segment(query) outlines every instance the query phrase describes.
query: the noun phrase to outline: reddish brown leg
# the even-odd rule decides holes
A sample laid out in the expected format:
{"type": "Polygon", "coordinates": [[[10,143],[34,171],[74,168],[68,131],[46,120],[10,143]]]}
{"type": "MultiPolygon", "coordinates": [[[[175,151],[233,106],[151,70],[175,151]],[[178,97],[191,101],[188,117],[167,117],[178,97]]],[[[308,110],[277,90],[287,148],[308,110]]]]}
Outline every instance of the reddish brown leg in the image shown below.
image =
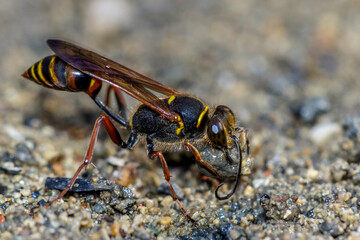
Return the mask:
{"type": "Polygon", "coordinates": [[[115,97],[120,113],[123,118],[127,119],[126,104],[125,98],[120,90],[120,89],[114,87],[110,85],[107,90],[105,98],[105,105],[108,106],[109,106],[110,102],[110,96],[112,91],[114,91],[115,95],[115,97]]]}
{"type": "MultiPolygon", "coordinates": [[[[110,118],[103,114],[102,114],[95,122],[90,141],[87,151],[85,155],[83,163],[79,166],[76,172],[68,185],[56,198],[49,202],[45,204],[45,206],[49,206],[55,202],[56,201],[60,199],[71,189],[75,182],[78,176],[84,167],[86,168],[89,164],[92,164],[92,158],[94,150],[94,146],[96,142],[99,131],[100,128],[103,123],[109,135],[113,142],[119,146],[123,148],[125,148],[130,145],[132,145],[133,144],[128,141],[129,142],[124,142],[121,138],[121,137],[117,130],[111,121],[110,118]]],[[[133,137],[128,140],[132,139],[133,142],[136,138],[135,134],[133,137]]]]}
{"type": "Polygon", "coordinates": [[[189,221],[195,224],[196,223],[190,216],[182,206],[180,201],[177,196],[174,190],[170,181],[171,176],[165,159],[161,151],[155,151],[151,153],[150,158],[152,159],[159,158],[161,162],[164,174],[165,179],[167,182],[169,186],[173,196],[174,201],[175,200],[179,207],[182,212],[188,220],[189,221]]]}
{"type": "Polygon", "coordinates": [[[215,176],[219,179],[221,179],[221,177],[217,171],[212,166],[202,159],[201,155],[195,146],[191,144],[187,139],[184,144],[186,150],[188,151],[190,150],[193,154],[198,162],[204,166],[215,176]]]}

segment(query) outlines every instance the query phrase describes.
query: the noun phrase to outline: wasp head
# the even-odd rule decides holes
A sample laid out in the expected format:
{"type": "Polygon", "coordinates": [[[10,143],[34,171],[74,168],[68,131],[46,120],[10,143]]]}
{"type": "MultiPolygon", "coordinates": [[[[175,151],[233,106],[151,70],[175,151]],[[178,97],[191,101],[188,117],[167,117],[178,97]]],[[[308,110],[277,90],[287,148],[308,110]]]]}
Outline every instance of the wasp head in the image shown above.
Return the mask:
{"type": "Polygon", "coordinates": [[[214,147],[224,151],[226,154],[228,162],[231,162],[231,158],[229,157],[228,150],[230,148],[232,140],[230,137],[233,133],[235,126],[235,118],[233,113],[230,108],[225,106],[221,105],[216,107],[214,113],[208,122],[207,129],[207,135],[211,143],[214,147]]]}
{"type": "MultiPolygon", "coordinates": [[[[238,153],[238,165],[235,183],[230,193],[223,197],[219,196],[218,192],[223,183],[222,183],[216,188],[215,195],[219,200],[224,200],[230,198],[234,194],[239,182],[240,177],[241,173],[242,163],[242,152],[238,137],[233,133],[238,132],[239,128],[235,128],[235,118],[233,113],[230,108],[222,105],[216,107],[214,113],[210,119],[207,124],[207,136],[213,146],[221,150],[225,153],[226,159],[229,164],[232,164],[233,162],[232,158],[230,157],[229,150],[235,146],[238,153]]],[[[249,155],[249,146],[247,151],[249,155]]]]}

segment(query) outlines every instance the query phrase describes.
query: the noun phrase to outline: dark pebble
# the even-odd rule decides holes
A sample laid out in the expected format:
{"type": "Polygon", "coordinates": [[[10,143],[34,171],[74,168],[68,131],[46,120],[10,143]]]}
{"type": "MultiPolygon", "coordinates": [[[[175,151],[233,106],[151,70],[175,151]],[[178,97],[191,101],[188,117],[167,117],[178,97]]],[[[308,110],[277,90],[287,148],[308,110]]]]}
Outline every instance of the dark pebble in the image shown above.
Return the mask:
{"type": "Polygon", "coordinates": [[[35,199],[36,199],[40,196],[40,192],[36,191],[32,191],[31,194],[31,196],[35,199]]]}
{"type": "Polygon", "coordinates": [[[7,207],[7,205],[5,204],[1,204],[0,207],[4,212],[6,211],[7,207]]]}
{"type": "Polygon", "coordinates": [[[38,203],[39,206],[43,205],[47,202],[43,199],[41,199],[38,203]]]}
{"type": "Polygon", "coordinates": [[[105,208],[100,204],[96,204],[92,206],[91,207],[92,211],[94,211],[96,213],[100,214],[105,212],[105,208]]]}
{"type": "Polygon", "coordinates": [[[310,210],[304,215],[309,218],[314,218],[315,216],[315,212],[314,214],[313,209],[310,210]]]}
{"type": "Polygon", "coordinates": [[[121,201],[113,207],[115,208],[115,209],[119,211],[119,212],[123,214],[127,214],[131,211],[132,207],[136,204],[136,201],[132,199],[126,199],[121,201]]]}
{"type": "MultiPolygon", "coordinates": [[[[71,192],[79,192],[100,191],[108,191],[113,189],[112,185],[109,185],[109,181],[105,179],[99,179],[96,183],[91,180],[93,179],[76,179],[74,186],[68,191],[71,192]]],[[[62,178],[59,177],[55,178],[47,178],[45,184],[45,188],[50,189],[63,190],[67,187],[71,180],[71,178],[62,178]]]]}
{"type": "Polygon", "coordinates": [[[23,124],[28,127],[34,128],[38,128],[40,127],[42,123],[41,119],[38,118],[38,117],[30,116],[32,117],[27,117],[23,120],[23,124]]]}
{"type": "Polygon", "coordinates": [[[293,103],[290,107],[291,110],[294,116],[298,118],[303,122],[307,124],[311,124],[315,123],[318,117],[322,114],[326,113],[330,108],[330,104],[326,99],[319,97],[314,97],[312,98],[307,98],[297,102],[293,103]]]}
{"type": "Polygon", "coordinates": [[[7,190],[7,186],[0,185],[0,194],[5,194],[7,190]]]}
{"type": "MultiPolygon", "coordinates": [[[[224,225],[223,225],[216,229],[201,229],[197,230],[192,234],[188,236],[185,236],[179,239],[187,240],[210,239],[214,240],[221,239],[231,239],[230,235],[230,231],[232,228],[232,227],[229,223],[224,225]]],[[[245,237],[245,234],[243,233],[242,237],[245,237]]]]}
{"type": "Polygon", "coordinates": [[[346,136],[347,137],[350,139],[358,140],[357,139],[357,138],[360,132],[360,115],[358,116],[346,118],[342,121],[342,126],[346,136]]]}
{"type": "Polygon", "coordinates": [[[338,222],[334,221],[332,220],[334,219],[326,219],[324,223],[319,224],[319,229],[322,233],[329,234],[333,237],[336,237],[342,234],[343,232],[338,222]]]}
{"type": "Polygon", "coordinates": [[[266,194],[264,194],[260,199],[260,205],[266,210],[267,207],[270,203],[270,197],[266,194]]]}
{"type": "MultiPolygon", "coordinates": [[[[169,195],[172,196],[171,190],[167,182],[162,182],[164,183],[160,184],[157,190],[158,190],[158,193],[163,194],[169,195]]],[[[172,185],[175,192],[179,199],[183,199],[184,197],[184,192],[181,187],[176,184],[175,182],[171,182],[172,185]]]]}
{"type": "Polygon", "coordinates": [[[30,149],[23,143],[20,143],[15,146],[15,159],[21,162],[28,163],[30,163],[34,162],[34,158],[30,149]]]}
{"type": "Polygon", "coordinates": [[[0,166],[0,169],[9,174],[16,175],[14,174],[18,174],[22,172],[22,168],[16,167],[13,162],[9,162],[5,164],[1,164],[0,166]]]}
{"type": "Polygon", "coordinates": [[[113,223],[114,222],[114,218],[112,217],[113,216],[105,215],[103,219],[107,222],[109,223],[113,223]]]}

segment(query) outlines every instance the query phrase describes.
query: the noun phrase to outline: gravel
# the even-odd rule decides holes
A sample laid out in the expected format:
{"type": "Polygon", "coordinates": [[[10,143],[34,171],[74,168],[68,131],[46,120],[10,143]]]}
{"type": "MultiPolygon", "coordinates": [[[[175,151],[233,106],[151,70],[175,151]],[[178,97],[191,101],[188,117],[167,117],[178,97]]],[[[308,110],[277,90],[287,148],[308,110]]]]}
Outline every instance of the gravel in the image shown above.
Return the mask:
{"type": "MultiPolygon", "coordinates": [[[[262,239],[360,239],[360,142],[359,65],[360,61],[358,16],[360,6],[355,0],[334,2],[305,0],[300,2],[250,1],[144,1],[115,0],[97,1],[17,1],[5,0],[0,9],[0,234],[0,239],[262,239]],[[181,204],[198,224],[189,223],[166,189],[160,162],[148,160],[144,144],[140,143],[131,151],[120,150],[101,129],[93,158],[96,168],[90,166],[80,175],[80,179],[106,179],[112,188],[85,192],[70,192],[61,200],[48,207],[41,206],[59,194],[59,190],[45,188],[46,178],[72,178],[86,151],[93,123],[101,112],[85,94],[62,92],[46,89],[22,78],[21,74],[33,63],[52,53],[45,44],[47,38],[58,38],[77,43],[123,64],[182,92],[196,95],[212,106],[220,104],[229,106],[235,114],[238,126],[250,129],[251,157],[245,160],[246,174],[241,177],[236,194],[226,201],[217,201],[214,192],[220,181],[201,174],[194,160],[185,152],[166,155],[172,178],[182,195],[181,204]],[[31,209],[39,205],[37,211],[31,215],[31,209]]],[[[222,175],[234,176],[237,168],[227,168],[218,150],[201,149],[201,153],[223,170],[222,175]]],[[[138,102],[127,97],[128,116],[136,109],[138,102]]],[[[229,192],[233,183],[231,179],[221,188],[222,194],[229,192]]],[[[120,134],[126,138],[128,132],[121,130],[120,134]]]]}

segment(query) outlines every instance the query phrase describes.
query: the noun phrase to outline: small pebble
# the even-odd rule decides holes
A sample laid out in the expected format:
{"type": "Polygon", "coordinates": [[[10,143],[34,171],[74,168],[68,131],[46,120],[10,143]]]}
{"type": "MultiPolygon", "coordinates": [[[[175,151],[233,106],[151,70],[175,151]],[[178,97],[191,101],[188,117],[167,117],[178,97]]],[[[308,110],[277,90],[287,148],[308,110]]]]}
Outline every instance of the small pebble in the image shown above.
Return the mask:
{"type": "MultiPolygon", "coordinates": [[[[158,188],[158,192],[162,194],[166,194],[170,196],[172,196],[172,193],[168,183],[166,182],[164,182],[160,184],[158,188]]],[[[184,192],[180,186],[174,182],[171,182],[173,188],[176,194],[180,200],[184,198],[184,192]]]]}
{"type": "Polygon", "coordinates": [[[19,199],[21,196],[22,195],[18,192],[15,192],[13,195],[14,200],[15,199],[19,199]]]}
{"type": "Polygon", "coordinates": [[[141,214],[145,215],[147,210],[147,207],[139,207],[138,209],[141,214]]]}
{"type": "Polygon", "coordinates": [[[168,206],[172,203],[174,202],[172,196],[167,196],[161,201],[160,205],[166,208],[168,206]]]}
{"type": "Polygon", "coordinates": [[[91,207],[94,212],[100,214],[105,212],[105,211],[104,207],[100,204],[96,204],[91,207]]]}
{"type": "Polygon", "coordinates": [[[315,168],[311,168],[307,170],[307,177],[311,179],[312,180],[316,180],[319,174],[319,171],[314,169],[315,168]]]}
{"type": "Polygon", "coordinates": [[[5,216],[4,215],[0,215],[0,224],[4,223],[6,220],[5,216]]]}
{"type": "Polygon", "coordinates": [[[315,122],[318,117],[322,114],[326,112],[330,109],[330,104],[326,99],[319,97],[312,97],[314,98],[309,98],[303,99],[303,100],[296,103],[293,103],[290,108],[295,116],[299,118],[304,122],[310,124],[315,122]]]}
{"type": "Polygon", "coordinates": [[[83,217],[85,218],[82,218],[80,222],[80,226],[88,228],[91,228],[93,225],[92,219],[88,217],[83,217]]]}
{"type": "Polygon", "coordinates": [[[160,209],[156,207],[153,207],[149,209],[149,212],[154,215],[157,214],[161,213],[160,212],[160,209]]]}
{"type": "Polygon", "coordinates": [[[330,168],[331,174],[333,181],[338,182],[345,178],[349,172],[350,168],[349,163],[343,159],[340,158],[335,161],[335,162],[331,164],[330,168]]]}
{"type": "Polygon", "coordinates": [[[144,218],[142,214],[139,214],[135,216],[133,220],[133,226],[141,226],[144,220],[144,218]]]}
{"type": "Polygon", "coordinates": [[[121,225],[120,222],[115,221],[114,223],[110,225],[110,229],[112,237],[113,236],[117,236],[119,234],[121,225]]]}
{"type": "Polygon", "coordinates": [[[99,177],[94,177],[91,179],[93,183],[97,183],[99,181],[99,177]]]}
{"type": "Polygon", "coordinates": [[[312,142],[317,145],[319,146],[324,144],[329,138],[335,135],[339,135],[341,132],[341,125],[337,123],[333,122],[330,122],[326,123],[320,123],[314,126],[310,131],[309,136],[312,142]]]}
{"type": "Polygon", "coordinates": [[[13,126],[4,124],[3,126],[3,130],[9,137],[18,142],[22,142],[26,140],[25,139],[24,135],[15,128],[13,126]]]}
{"type": "Polygon", "coordinates": [[[286,211],[283,217],[285,220],[289,220],[289,219],[292,214],[292,213],[289,209],[287,210],[286,211]]]}
{"type": "Polygon", "coordinates": [[[220,219],[216,218],[215,220],[214,218],[213,224],[215,225],[219,225],[220,223],[220,219]]]}
{"type": "Polygon", "coordinates": [[[254,188],[249,185],[245,188],[243,195],[244,194],[245,197],[249,197],[250,198],[254,197],[254,192],[255,194],[254,188]]]}
{"type": "Polygon", "coordinates": [[[159,223],[162,225],[167,225],[171,223],[172,219],[170,216],[163,216],[165,217],[160,217],[159,219],[159,223]]]}
{"type": "Polygon", "coordinates": [[[349,192],[342,191],[340,192],[339,192],[338,196],[338,200],[344,202],[348,201],[352,196],[353,195],[349,192]]]}
{"type": "Polygon", "coordinates": [[[0,185],[0,194],[2,194],[2,195],[6,193],[7,189],[7,186],[0,185]]]}
{"type": "Polygon", "coordinates": [[[240,239],[241,235],[242,234],[238,231],[234,229],[229,232],[230,236],[231,239],[234,240],[240,239]]]}
{"type": "Polygon", "coordinates": [[[155,206],[156,205],[154,200],[149,199],[145,199],[144,201],[145,205],[147,208],[151,208],[155,206]]]}
{"type": "Polygon", "coordinates": [[[130,229],[131,229],[131,225],[129,219],[125,220],[126,219],[122,220],[121,219],[120,229],[124,231],[125,233],[129,233],[130,229]]]}
{"type": "Polygon", "coordinates": [[[250,221],[254,221],[255,220],[255,216],[252,214],[247,214],[246,217],[247,220],[250,221]]]}
{"type": "Polygon", "coordinates": [[[192,215],[192,219],[196,221],[198,221],[201,217],[201,215],[199,211],[197,211],[192,215]]]}
{"type": "Polygon", "coordinates": [[[14,174],[20,173],[22,170],[23,169],[18,167],[12,162],[4,162],[0,165],[0,169],[1,169],[9,173],[14,174]]]}
{"type": "Polygon", "coordinates": [[[40,206],[45,204],[46,202],[46,200],[42,199],[38,202],[38,206],[39,204],[40,206]]]}
{"type": "Polygon", "coordinates": [[[30,189],[22,189],[20,192],[22,196],[27,197],[31,195],[31,193],[30,189]]]}
{"type": "Polygon", "coordinates": [[[36,199],[40,196],[40,192],[36,191],[33,191],[31,192],[32,198],[36,199]]]}

